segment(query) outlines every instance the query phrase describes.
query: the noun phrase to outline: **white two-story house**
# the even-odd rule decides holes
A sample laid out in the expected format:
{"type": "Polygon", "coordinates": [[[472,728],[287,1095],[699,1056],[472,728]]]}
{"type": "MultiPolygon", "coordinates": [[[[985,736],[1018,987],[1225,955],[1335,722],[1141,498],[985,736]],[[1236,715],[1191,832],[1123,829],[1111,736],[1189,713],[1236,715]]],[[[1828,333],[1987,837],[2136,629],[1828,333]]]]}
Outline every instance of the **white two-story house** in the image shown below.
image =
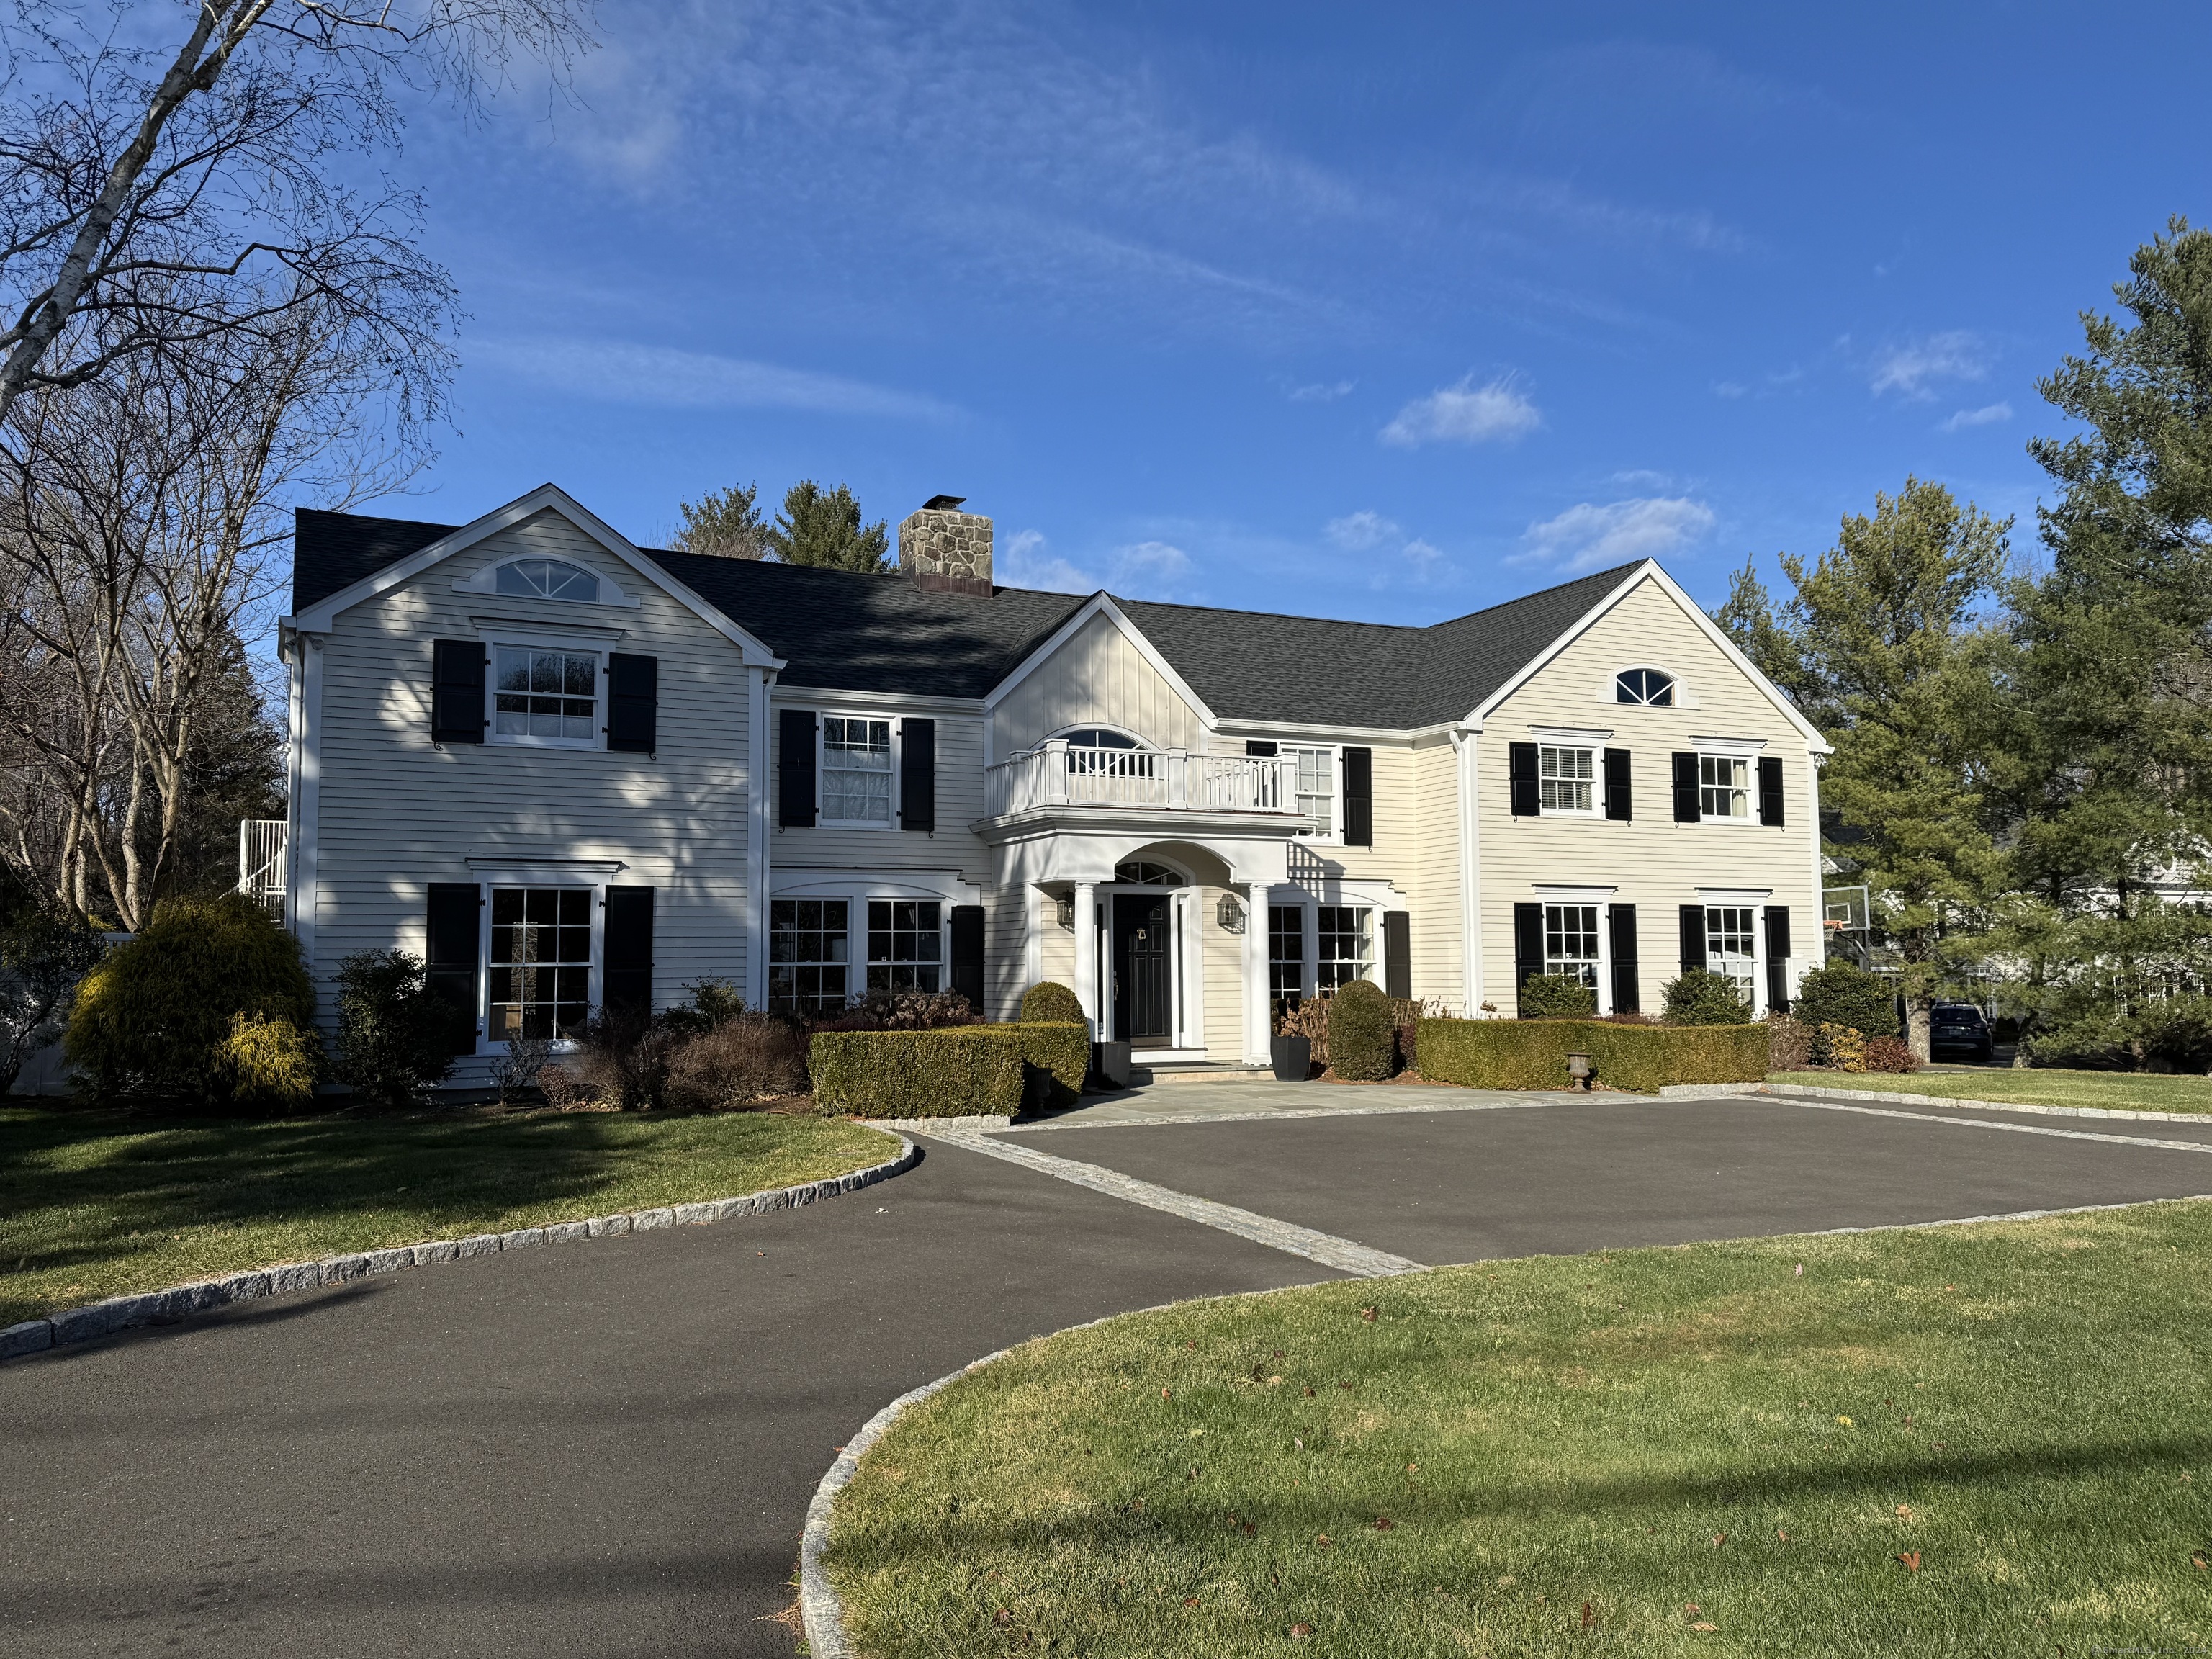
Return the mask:
{"type": "Polygon", "coordinates": [[[290,679],[290,810],[283,866],[286,913],[325,991],[342,957],[373,946],[410,950],[476,1024],[474,1081],[514,1035],[557,1035],[609,1001],[669,1006],[702,975],[727,978],[757,1006],[825,1012],[875,988],[957,990],[999,1019],[1040,979],[1072,984],[1099,1036],[1129,1040],[1153,1063],[1265,1060],[1273,1007],[1362,978],[1469,1016],[1510,1016],[1530,974],[1579,974],[1607,1011],[1656,1011],[1663,983],[1690,965],[1734,975],[1757,1011],[1784,1005],[1821,952],[1817,788],[1823,740],[1652,561],[1613,568],[1425,629],[1015,590],[992,582],[990,520],[940,496],[899,526],[900,574],[873,576],[637,548],[550,484],[462,527],[303,511],[297,523],[293,610],[280,630],[290,679]]]}

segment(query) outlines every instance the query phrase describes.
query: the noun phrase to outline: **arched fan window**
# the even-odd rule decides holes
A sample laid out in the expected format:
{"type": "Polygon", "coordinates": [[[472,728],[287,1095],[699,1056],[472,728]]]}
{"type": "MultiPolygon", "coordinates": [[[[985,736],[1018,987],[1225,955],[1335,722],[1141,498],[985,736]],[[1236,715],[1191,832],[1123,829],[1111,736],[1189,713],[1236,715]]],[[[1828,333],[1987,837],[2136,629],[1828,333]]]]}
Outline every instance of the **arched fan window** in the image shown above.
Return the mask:
{"type": "Polygon", "coordinates": [[[1674,683],[1671,676],[1656,669],[1636,668],[1623,671],[1616,676],[1616,701],[1622,703],[1665,707],[1673,705],[1674,683]]]}
{"type": "Polygon", "coordinates": [[[599,580],[587,570],[566,562],[545,558],[527,558],[511,562],[497,568],[495,590],[501,594],[570,601],[593,602],[599,599],[599,580]]]}
{"type": "Polygon", "coordinates": [[[1143,750],[1137,738],[1107,728],[1083,728],[1062,734],[1066,746],[1066,764],[1069,774],[1088,777],[1152,777],[1152,754],[1143,750]]]}
{"type": "Polygon", "coordinates": [[[1117,883],[1168,887],[1185,885],[1184,878],[1172,869],[1157,863],[1139,860],[1117,865],[1114,877],[1117,883]]]}

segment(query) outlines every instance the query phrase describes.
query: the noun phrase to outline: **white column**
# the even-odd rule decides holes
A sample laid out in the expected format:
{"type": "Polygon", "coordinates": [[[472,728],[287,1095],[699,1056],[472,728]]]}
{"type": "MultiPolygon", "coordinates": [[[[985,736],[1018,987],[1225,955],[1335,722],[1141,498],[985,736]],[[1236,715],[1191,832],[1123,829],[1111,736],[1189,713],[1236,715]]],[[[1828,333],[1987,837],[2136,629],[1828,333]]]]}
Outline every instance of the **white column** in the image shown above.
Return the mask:
{"type": "Polygon", "coordinates": [[[1075,958],[1075,990],[1095,1041],[1101,1032],[1097,1002],[1098,964],[1096,886],[1092,883],[1079,882],[1074,886],[1075,958]]]}
{"type": "Polygon", "coordinates": [[[1268,979],[1267,887],[1257,880],[1249,884],[1246,906],[1244,958],[1246,1016],[1246,1060],[1249,1064],[1263,1065],[1269,1062],[1271,1035],[1268,979]]]}

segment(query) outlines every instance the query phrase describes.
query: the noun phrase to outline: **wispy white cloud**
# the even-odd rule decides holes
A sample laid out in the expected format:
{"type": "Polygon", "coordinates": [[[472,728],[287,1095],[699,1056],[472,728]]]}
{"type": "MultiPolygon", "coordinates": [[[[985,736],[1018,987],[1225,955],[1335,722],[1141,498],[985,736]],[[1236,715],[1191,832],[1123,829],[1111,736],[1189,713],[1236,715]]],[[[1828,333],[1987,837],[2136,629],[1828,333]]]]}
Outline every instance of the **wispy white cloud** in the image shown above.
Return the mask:
{"type": "Polygon", "coordinates": [[[1711,389],[1715,395],[1729,399],[1739,399],[1747,395],[1750,388],[1743,383],[1731,380],[1723,380],[1713,383],[1711,389]]]}
{"type": "Polygon", "coordinates": [[[1036,529],[1024,529],[1006,538],[994,556],[994,580],[1003,586],[1076,594],[1086,594],[1095,592],[1102,584],[1064,558],[1050,552],[1046,537],[1036,529]]]}
{"type": "Polygon", "coordinates": [[[1182,599],[1188,594],[1188,580],[1194,573],[1194,562],[1182,549],[1163,540],[1149,540],[1115,548],[1109,557],[1109,589],[1129,597],[1164,599],[1182,599]]]}
{"type": "Polygon", "coordinates": [[[2000,401],[1973,410],[1960,410],[1939,424],[1939,430],[1949,432],[2009,421],[2014,413],[2008,401],[2000,401]]]}
{"type": "Polygon", "coordinates": [[[1367,551],[1400,536],[1401,528],[1396,522],[1373,511],[1364,509],[1328,521],[1323,527],[1323,535],[1333,545],[1347,551],[1367,551]]]}
{"type": "Polygon", "coordinates": [[[465,348],[467,358],[535,385],[596,401],[664,408],[779,408],[823,413],[933,420],[952,416],[959,411],[935,398],[830,374],[711,354],[626,343],[571,338],[512,338],[474,341],[465,348]]]}
{"type": "Polygon", "coordinates": [[[1946,331],[1889,347],[1875,362],[1870,387],[1877,394],[1894,391],[1908,399],[1923,400],[1933,398],[1932,383],[1951,380],[1978,381],[1985,377],[1995,352],[1980,337],[1968,331],[1946,331]]]}
{"type": "Polygon", "coordinates": [[[1356,385],[1352,380],[1343,380],[1334,382],[1315,383],[1291,386],[1284,394],[1292,402],[1307,403],[1328,403],[1349,395],[1356,385]]]}
{"type": "Polygon", "coordinates": [[[1513,441],[1542,424],[1537,408],[1504,376],[1476,388],[1470,375],[1455,386],[1443,388],[1407,404],[1379,434],[1382,442],[1413,448],[1430,442],[1476,443],[1513,441]]]}
{"type": "Polygon", "coordinates": [[[1614,472],[1607,479],[1607,483],[1617,487],[1655,490],[1669,487],[1674,481],[1670,475],[1647,469],[1633,469],[1614,472]]]}
{"type": "Polygon", "coordinates": [[[1717,520],[1712,509],[1701,501],[1680,496],[1633,498],[1607,504],[1580,503],[1549,520],[1530,525],[1522,536],[1523,551],[1512,556],[1510,562],[1546,564],[1576,574],[1645,557],[1656,557],[1694,543],[1711,532],[1717,520]]]}

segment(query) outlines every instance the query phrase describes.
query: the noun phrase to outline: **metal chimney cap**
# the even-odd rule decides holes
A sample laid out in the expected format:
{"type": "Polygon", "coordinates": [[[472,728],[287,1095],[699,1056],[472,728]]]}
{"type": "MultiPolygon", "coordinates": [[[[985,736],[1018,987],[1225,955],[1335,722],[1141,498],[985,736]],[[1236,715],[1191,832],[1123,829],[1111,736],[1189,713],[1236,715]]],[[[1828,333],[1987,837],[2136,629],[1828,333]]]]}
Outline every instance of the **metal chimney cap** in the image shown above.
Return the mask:
{"type": "Polygon", "coordinates": [[[968,498],[941,494],[932,496],[924,505],[922,510],[927,511],[945,510],[957,510],[968,498]]]}

